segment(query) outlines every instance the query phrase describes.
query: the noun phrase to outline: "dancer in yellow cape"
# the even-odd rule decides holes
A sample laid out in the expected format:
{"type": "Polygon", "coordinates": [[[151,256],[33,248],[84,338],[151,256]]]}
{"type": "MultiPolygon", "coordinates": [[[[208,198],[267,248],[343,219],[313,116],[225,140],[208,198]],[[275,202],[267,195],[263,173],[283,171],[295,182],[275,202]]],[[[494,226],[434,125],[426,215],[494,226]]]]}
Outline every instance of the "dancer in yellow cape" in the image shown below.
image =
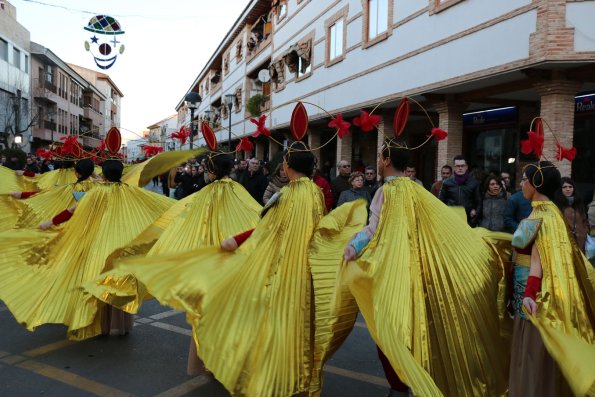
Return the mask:
{"type": "Polygon", "coordinates": [[[385,372],[392,386],[389,396],[407,396],[407,386],[418,396],[503,396],[507,387],[508,343],[500,335],[499,311],[496,305],[502,264],[494,248],[471,230],[464,220],[439,201],[430,193],[404,175],[410,152],[394,140],[386,140],[378,157],[378,171],[385,183],[376,193],[371,205],[369,225],[354,237],[344,249],[345,260],[352,260],[345,269],[345,277],[364,317],[371,335],[378,346],[381,359],[385,356],[385,372]]]}
{"type": "MultiPolygon", "coordinates": [[[[245,243],[232,253],[222,251],[219,247],[196,250],[181,254],[123,261],[120,265],[122,271],[132,272],[161,303],[186,311],[193,322],[199,355],[208,369],[234,395],[257,397],[289,397],[301,392],[308,392],[312,383],[319,385],[312,377],[320,363],[316,362],[315,353],[319,351],[316,321],[327,307],[319,307],[317,293],[313,288],[315,273],[310,267],[308,253],[311,240],[324,215],[324,205],[321,191],[307,176],[311,175],[315,157],[302,142],[296,142],[290,146],[285,154],[284,166],[290,182],[265,208],[265,214],[245,243]],[[153,271],[155,267],[170,269],[167,273],[153,271]]],[[[365,202],[352,202],[328,215],[324,235],[330,248],[328,257],[335,271],[341,262],[341,247],[352,233],[364,224],[366,215],[365,202]]],[[[333,295],[334,283],[326,279],[329,290],[323,291],[328,296],[333,295]]],[[[324,320],[331,324],[333,319],[324,320]]]]}
{"type": "MultiPolygon", "coordinates": [[[[162,254],[180,253],[195,249],[220,245],[225,238],[255,227],[258,221],[261,207],[241,185],[228,177],[233,165],[233,158],[226,154],[213,152],[208,155],[206,167],[208,175],[212,182],[199,191],[177,203],[128,246],[122,249],[122,256],[141,255],[146,253],[147,258],[162,254]]],[[[103,274],[85,286],[87,291],[106,303],[131,313],[136,313],[142,301],[146,296],[143,285],[138,285],[134,276],[120,269],[116,269],[103,274]]],[[[148,276],[148,272],[156,272],[150,276],[165,281],[172,270],[167,266],[148,266],[137,270],[148,276]]],[[[200,372],[201,366],[197,359],[196,345],[191,343],[188,362],[188,374],[195,375],[200,372]]]]}
{"type": "Polygon", "coordinates": [[[173,204],[172,200],[140,188],[119,183],[123,167],[120,161],[106,160],[102,168],[106,183],[99,184],[84,195],[76,207],[68,209],[53,219],[39,226],[45,228],[71,218],[62,230],[42,231],[20,230],[2,233],[0,244],[0,299],[3,300],[17,321],[25,325],[30,331],[45,323],[59,323],[68,325],[68,337],[77,340],[89,338],[102,333],[102,321],[107,322],[109,309],[104,303],[84,295],[80,286],[100,274],[104,269],[106,260],[113,251],[131,241],[173,204]],[[30,237],[24,240],[19,232],[28,232],[30,237]]]}
{"type": "Polygon", "coordinates": [[[64,209],[70,207],[75,204],[75,199],[72,192],[85,192],[92,188],[96,182],[92,177],[94,170],[94,164],[92,160],[88,159],[78,160],[75,166],[75,174],[77,178],[75,182],[64,185],[56,186],[40,192],[14,192],[9,196],[0,196],[0,227],[4,230],[15,228],[36,228],[40,222],[50,218],[64,209]]]}
{"type": "Polygon", "coordinates": [[[517,315],[514,322],[510,379],[510,397],[555,396],[595,396],[595,271],[580,250],[565,223],[563,216],[552,200],[555,192],[561,185],[560,173],[554,165],[546,160],[526,166],[521,184],[524,196],[532,202],[533,211],[530,216],[519,224],[512,241],[516,251],[516,264],[514,268],[514,305],[517,315]]]}

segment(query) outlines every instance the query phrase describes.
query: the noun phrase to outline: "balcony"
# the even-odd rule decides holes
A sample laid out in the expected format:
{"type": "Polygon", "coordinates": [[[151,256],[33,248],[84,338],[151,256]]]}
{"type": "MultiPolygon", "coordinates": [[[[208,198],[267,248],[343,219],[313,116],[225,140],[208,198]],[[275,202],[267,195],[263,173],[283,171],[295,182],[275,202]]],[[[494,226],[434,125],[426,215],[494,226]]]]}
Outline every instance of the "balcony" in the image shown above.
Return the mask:
{"type": "Polygon", "coordinates": [[[82,137],[83,141],[83,146],[86,147],[94,147],[92,148],[99,146],[101,142],[98,135],[94,136],[84,136],[82,137]]]}
{"type": "Polygon", "coordinates": [[[51,130],[49,131],[54,130],[55,132],[56,128],[56,123],[51,121],[44,120],[43,123],[43,124],[44,129],[51,130]]]}
{"type": "Polygon", "coordinates": [[[57,88],[55,85],[48,81],[44,81],[44,87],[45,89],[50,91],[55,94],[57,94],[57,88]]]}

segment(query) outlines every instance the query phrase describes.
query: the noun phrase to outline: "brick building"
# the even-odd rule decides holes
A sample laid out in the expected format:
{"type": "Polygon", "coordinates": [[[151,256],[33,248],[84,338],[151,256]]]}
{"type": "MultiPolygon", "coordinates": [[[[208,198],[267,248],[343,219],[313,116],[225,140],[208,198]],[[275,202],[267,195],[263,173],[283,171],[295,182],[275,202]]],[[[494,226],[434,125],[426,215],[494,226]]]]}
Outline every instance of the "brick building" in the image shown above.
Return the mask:
{"type": "MultiPolygon", "coordinates": [[[[209,119],[218,131],[218,140],[225,144],[230,116],[234,141],[253,132],[249,108],[268,112],[270,126],[277,141],[282,143],[288,136],[288,125],[293,105],[280,106],[298,100],[314,103],[332,114],[340,112],[348,119],[379,104],[382,121],[377,132],[365,134],[353,127],[351,136],[326,146],[317,153],[323,161],[349,160],[355,165],[374,164],[378,145],[386,134],[391,134],[392,118],[399,99],[406,95],[422,102],[433,122],[449,132],[449,138],[413,153],[419,176],[428,187],[444,164],[451,163],[454,155],[464,153],[472,166],[487,171],[512,171],[519,180],[519,168],[532,158],[519,154],[519,141],[524,138],[533,117],[541,115],[564,147],[577,146],[578,154],[572,166],[567,161],[559,164],[562,175],[570,175],[581,184],[595,185],[595,139],[588,139],[595,134],[595,48],[595,26],[588,17],[595,14],[595,1],[559,0],[398,0],[251,0],[177,105],[179,123],[189,123],[188,114],[183,98],[190,90],[200,93],[202,101],[196,113],[196,119],[209,119]]],[[[311,123],[308,140],[315,148],[332,137],[326,114],[314,106],[307,105],[311,123]]],[[[424,139],[431,127],[422,109],[413,105],[411,120],[406,131],[411,146],[424,139]]],[[[282,147],[264,138],[256,138],[254,155],[259,158],[271,157],[282,147]]],[[[553,136],[546,127],[545,157],[555,159],[553,136]]]]}

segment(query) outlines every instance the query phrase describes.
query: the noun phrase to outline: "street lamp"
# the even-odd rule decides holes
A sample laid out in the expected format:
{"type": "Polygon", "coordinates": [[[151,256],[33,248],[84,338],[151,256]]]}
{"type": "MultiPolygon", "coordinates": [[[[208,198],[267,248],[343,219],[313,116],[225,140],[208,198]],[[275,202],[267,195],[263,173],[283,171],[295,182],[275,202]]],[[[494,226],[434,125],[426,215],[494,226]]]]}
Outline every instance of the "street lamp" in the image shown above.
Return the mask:
{"type": "Polygon", "coordinates": [[[233,106],[233,99],[235,98],[235,94],[233,94],[229,93],[225,95],[226,100],[226,104],[228,108],[229,112],[228,113],[229,120],[228,137],[228,151],[231,151],[231,113],[233,106]]]}
{"type": "Polygon", "coordinates": [[[20,145],[22,142],[22,137],[19,133],[17,136],[16,134],[14,140],[15,144],[16,144],[20,145]]]}
{"type": "Polygon", "coordinates": [[[190,145],[190,149],[193,150],[193,141],[195,133],[194,112],[198,107],[202,101],[202,99],[198,93],[192,91],[185,96],[186,105],[190,109],[191,115],[191,126],[190,145]]]}
{"type": "Polygon", "coordinates": [[[54,142],[54,123],[55,113],[54,109],[50,108],[47,113],[48,119],[49,117],[50,125],[51,137],[50,150],[54,149],[53,148],[54,142]]]}

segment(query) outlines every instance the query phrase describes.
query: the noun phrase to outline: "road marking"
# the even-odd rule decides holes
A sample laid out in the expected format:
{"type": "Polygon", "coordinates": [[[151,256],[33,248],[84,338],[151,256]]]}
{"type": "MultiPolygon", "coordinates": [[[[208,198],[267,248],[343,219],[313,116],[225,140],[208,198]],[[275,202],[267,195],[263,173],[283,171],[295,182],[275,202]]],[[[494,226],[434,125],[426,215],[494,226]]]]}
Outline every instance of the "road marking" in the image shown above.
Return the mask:
{"type": "Polygon", "coordinates": [[[354,326],[364,328],[368,329],[367,328],[367,327],[365,323],[366,322],[355,322],[354,326]]]}
{"type": "Polygon", "coordinates": [[[189,336],[191,336],[192,333],[191,329],[188,329],[169,324],[165,323],[157,322],[152,322],[154,323],[150,323],[150,325],[155,327],[174,332],[184,335],[189,336]]]}
{"type": "Polygon", "coordinates": [[[77,342],[65,339],[60,341],[46,345],[24,352],[23,354],[30,357],[36,357],[71,345],[77,342]]]}
{"type": "Polygon", "coordinates": [[[175,310],[171,310],[169,311],[168,311],[149,316],[149,318],[155,320],[159,320],[176,315],[180,313],[182,313],[182,311],[175,310]]]}
{"type": "Polygon", "coordinates": [[[190,380],[172,388],[156,395],[153,397],[177,397],[182,396],[207,384],[211,382],[212,378],[206,375],[201,375],[190,380]]]}
{"type": "Polygon", "coordinates": [[[336,367],[327,365],[324,368],[324,372],[326,372],[353,379],[373,384],[384,387],[389,387],[388,381],[384,378],[372,375],[365,374],[336,367]]]}
{"type": "Polygon", "coordinates": [[[43,376],[60,382],[102,397],[133,397],[133,394],[119,390],[83,377],[70,372],[37,362],[29,360],[17,365],[19,367],[33,372],[43,376]]]}
{"type": "Polygon", "coordinates": [[[0,312],[8,311],[8,308],[6,307],[0,307],[0,312]]]}
{"type": "Polygon", "coordinates": [[[138,317],[134,319],[136,320],[134,321],[145,324],[148,323],[152,322],[154,320],[147,318],[138,317]]]}
{"type": "Polygon", "coordinates": [[[22,361],[27,360],[27,358],[19,355],[8,355],[1,359],[0,360],[0,361],[10,365],[21,362],[22,361]]]}

